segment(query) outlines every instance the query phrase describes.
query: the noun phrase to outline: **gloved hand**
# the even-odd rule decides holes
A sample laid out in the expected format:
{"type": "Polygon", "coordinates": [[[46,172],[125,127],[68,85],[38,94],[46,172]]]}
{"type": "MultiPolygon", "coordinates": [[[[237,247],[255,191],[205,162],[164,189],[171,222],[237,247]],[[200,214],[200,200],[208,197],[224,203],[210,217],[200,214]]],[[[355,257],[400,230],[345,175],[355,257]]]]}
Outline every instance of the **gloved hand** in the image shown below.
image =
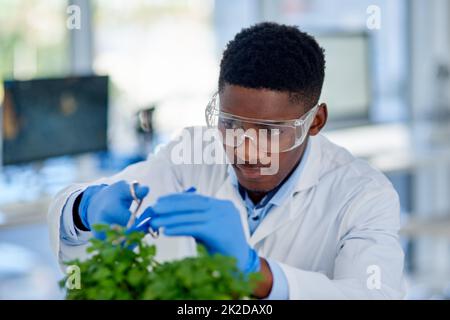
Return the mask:
{"type": "MultiPolygon", "coordinates": [[[[130,190],[130,185],[124,181],[120,181],[111,185],[100,185],[88,187],[83,193],[80,203],[78,211],[82,222],[85,227],[93,231],[95,237],[102,239],[104,235],[103,233],[99,233],[92,229],[92,226],[96,224],[117,224],[122,226],[126,225],[130,217],[131,213],[129,209],[133,200],[130,190]]],[[[135,191],[137,198],[142,199],[149,193],[149,187],[137,185],[135,191]]]]}
{"type": "Polygon", "coordinates": [[[245,273],[255,272],[260,270],[260,262],[257,253],[247,243],[241,221],[240,215],[238,211],[231,201],[218,199],[201,195],[196,193],[189,192],[172,194],[159,198],[154,206],[146,210],[142,216],[150,215],[149,225],[154,229],[164,228],[164,234],[170,236],[191,236],[204,245],[211,254],[218,253],[236,258],[238,268],[245,273]]]}

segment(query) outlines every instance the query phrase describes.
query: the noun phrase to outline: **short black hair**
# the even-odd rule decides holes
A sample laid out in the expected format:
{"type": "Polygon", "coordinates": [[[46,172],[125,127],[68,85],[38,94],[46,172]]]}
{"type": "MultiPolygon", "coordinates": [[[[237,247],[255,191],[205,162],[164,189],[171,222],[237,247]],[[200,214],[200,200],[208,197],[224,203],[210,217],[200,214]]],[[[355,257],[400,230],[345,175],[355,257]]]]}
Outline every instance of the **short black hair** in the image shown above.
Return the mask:
{"type": "Polygon", "coordinates": [[[299,30],[297,26],[291,26],[269,22],[263,22],[241,30],[227,45],[220,64],[220,72],[218,84],[219,93],[221,92],[226,84],[258,89],[265,89],[286,92],[296,101],[300,99],[305,99],[313,105],[318,103],[324,79],[325,69],[325,62],[324,51],[312,36],[299,30]]]}

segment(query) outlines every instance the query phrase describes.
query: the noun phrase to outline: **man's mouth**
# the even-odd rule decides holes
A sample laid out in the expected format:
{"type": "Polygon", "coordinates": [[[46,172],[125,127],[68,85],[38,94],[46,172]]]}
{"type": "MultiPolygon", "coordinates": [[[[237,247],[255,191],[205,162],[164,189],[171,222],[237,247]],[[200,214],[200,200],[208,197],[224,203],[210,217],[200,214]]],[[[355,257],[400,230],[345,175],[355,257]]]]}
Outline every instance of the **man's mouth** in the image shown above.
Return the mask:
{"type": "Polygon", "coordinates": [[[235,165],[238,171],[245,177],[251,179],[260,178],[261,176],[261,170],[268,166],[257,165],[241,164],[237,164],[235,165]]]}

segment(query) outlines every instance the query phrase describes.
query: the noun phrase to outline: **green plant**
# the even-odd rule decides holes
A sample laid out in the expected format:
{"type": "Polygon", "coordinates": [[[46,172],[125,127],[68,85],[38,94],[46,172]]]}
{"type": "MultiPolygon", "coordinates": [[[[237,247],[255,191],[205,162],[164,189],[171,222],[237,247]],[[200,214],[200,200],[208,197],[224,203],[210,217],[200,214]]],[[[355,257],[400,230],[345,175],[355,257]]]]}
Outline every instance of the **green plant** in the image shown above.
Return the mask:
{"type": "MultiPolygon", "coordinates": [[[[77,260],[69,261],[64,264],[70,266],[79,266],[81,286],[79,289],[68,289],[66,298],[78,300],[83,299],[225,299],[240,299],[249,298],[257,282],[262,277],[257,273],[246,276],[237,269],[235,259],[230,257],[217,254],[209,255],[203,246],[197,245],[198,256],[169,262],[159,263],[155,260],[156,247],[143,241],[145,234],[141,232],[126,233],[124,228],[115,226],[111,228],[106,225],[97,225],[96,230],[105,232],[106,236],[105,240],[91,239],[87,250],[90,255],[89,259],[83,261],[77,260]]],[[[64,287],[69,277],[68,275],[60,281],[60,286],[64,287]]]]}

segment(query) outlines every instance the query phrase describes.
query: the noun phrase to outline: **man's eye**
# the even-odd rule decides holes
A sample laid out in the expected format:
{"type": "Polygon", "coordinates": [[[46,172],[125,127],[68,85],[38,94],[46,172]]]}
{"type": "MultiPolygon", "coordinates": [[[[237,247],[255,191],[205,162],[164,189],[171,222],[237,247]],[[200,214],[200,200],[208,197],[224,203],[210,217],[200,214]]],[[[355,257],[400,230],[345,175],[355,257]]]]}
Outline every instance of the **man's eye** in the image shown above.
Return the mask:
{"type": "Polygon", "coordinates": [[[269,136],[279,136],[282,132],[282,130],[278,129],[271,129],[269,132],[269,136]]]}
{"type": "Polygon", "coordinates": [[[224,127],[228,129],[234,129],[239,128],[239,124],[232,120],[225,119],[221,119],[221,122],[224,127]]]}
{"type": "Polygon", "coordinates": [[[275,129],[267,126],[260,126],[255,130],[261,130],[258,132],[265,133],[268,137],[272,136],[276,136],[281,134],[282,132],[283,131],[279,129],[275,129]]]}

